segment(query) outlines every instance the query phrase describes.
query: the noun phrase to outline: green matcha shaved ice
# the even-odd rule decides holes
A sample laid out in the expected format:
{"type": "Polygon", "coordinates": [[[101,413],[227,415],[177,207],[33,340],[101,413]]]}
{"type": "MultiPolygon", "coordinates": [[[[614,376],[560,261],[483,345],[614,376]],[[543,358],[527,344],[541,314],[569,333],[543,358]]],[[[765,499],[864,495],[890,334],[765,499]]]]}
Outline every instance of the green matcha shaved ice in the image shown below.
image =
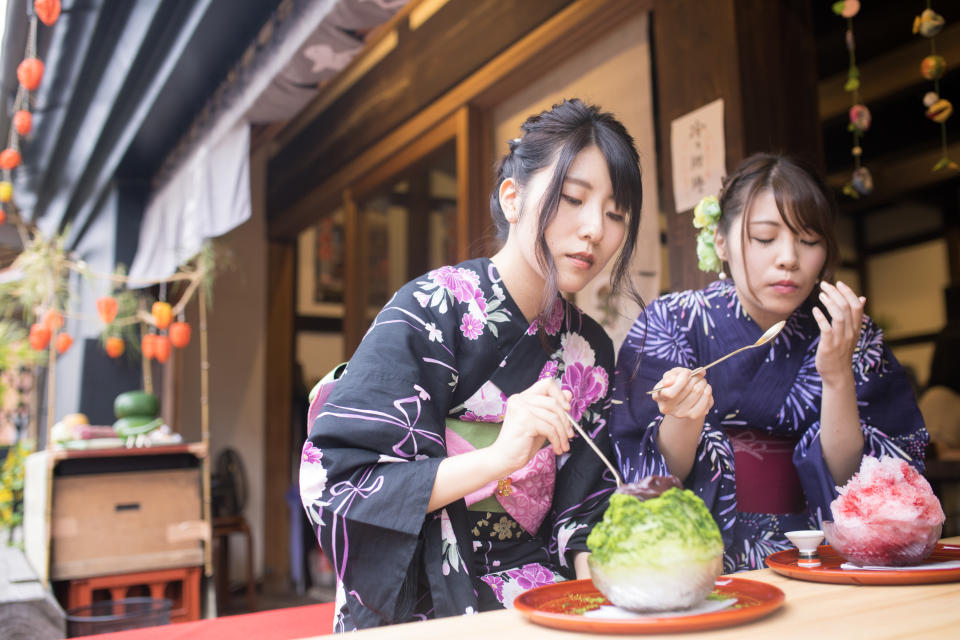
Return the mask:
{"type": "Polygon", "coordinates": [[[596,525],[587,540],[587,544],[598,562],[609,564],[620,561],[662,565],[672,562],[678,558],[711,558],[724,550],[719,529],[703,501],[690,491],[671,488],[657,498],[642,501],[630,495],[614,494],[601,522],[596,525]]]}
{"type": "Polygon", "coordinates": [[[593,580],[600,591],[614,604],[634,610],[659,611],[688,608],[700,602],[712,591],[715,579],[722,573],[723,544],[719,529],[703,501],[690,491],[671,488],[658,497],[646,500],[619,493],[613,494],[602,521],[596,525],[586,541],[592,553],[589,559],[593,580]]]}

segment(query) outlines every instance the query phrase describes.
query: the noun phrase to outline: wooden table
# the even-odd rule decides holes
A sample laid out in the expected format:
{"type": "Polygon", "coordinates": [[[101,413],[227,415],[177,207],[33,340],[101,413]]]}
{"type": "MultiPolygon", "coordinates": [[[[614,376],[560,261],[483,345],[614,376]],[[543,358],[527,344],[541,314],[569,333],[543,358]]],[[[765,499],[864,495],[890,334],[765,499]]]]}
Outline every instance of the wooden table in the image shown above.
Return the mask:
{"type": "MultiPolygon", "coordinates": [[[[854,639],[881,640],[899,638],[914,640],[932,638],[953,640],[960,637],[960,582],[928,585],[888,586],[849,586],[794,580],[765,569],[741,573],[736,576],[777,585],[786,595],[786,601],[782,607],[768,617],[743,625],[697,633],[645,635],[636,637],[678,640],[682,637],[708,637],[712,640],[786,640],[796,638],[805,640],[854,639]]],[[[553,629],[531,623],[514,609],[366,630],[353,637],[371,640],[378,638],[408,638],[429,639],[505,638],[570,640],[581,634],[553,629]]],[[[960,543],[960,536],[943,540],[955,544],[960,543]]]]}

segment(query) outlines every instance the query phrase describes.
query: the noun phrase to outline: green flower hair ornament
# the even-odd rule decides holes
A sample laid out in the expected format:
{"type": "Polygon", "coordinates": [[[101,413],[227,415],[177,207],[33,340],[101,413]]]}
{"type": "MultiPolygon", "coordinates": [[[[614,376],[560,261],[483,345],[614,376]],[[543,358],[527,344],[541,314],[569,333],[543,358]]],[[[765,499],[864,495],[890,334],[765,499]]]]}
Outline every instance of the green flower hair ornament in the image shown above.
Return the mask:
{"type": "Polygon", "coordinates": [[[722,264],[716,251],[715,242],[715,235],[718,221],[721,215],[719,202],[716,196],[711,195],[703,198],[695,207],[693,221],[694,227],[701,230],[697,236],[697,247],[698,265],[701,271],[711,271],[718,272],[722,271],[722,264]]]}

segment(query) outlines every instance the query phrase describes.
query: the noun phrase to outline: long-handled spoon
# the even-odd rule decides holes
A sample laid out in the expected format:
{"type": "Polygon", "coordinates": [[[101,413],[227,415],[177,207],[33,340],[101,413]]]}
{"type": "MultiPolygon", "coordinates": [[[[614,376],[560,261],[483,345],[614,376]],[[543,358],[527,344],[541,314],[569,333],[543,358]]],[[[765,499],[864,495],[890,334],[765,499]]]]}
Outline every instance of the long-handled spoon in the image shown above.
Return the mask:
{"type": "Polygon", "coordinates": [[[569,414],[565,414],[568,418],[575,429],[579,434],[593,450],[613,474],[618,488],[623,485],[622,479],[616,468],[601,451],[581,427],[577,421],[569,414]]]}
{"type": "MultiPolygon", "coordinates": [[[[786,321],[779,321],[766,330],[755,343],[740,348],[704,366],[699,367],[691,372],[692,375],[700,374],[715,365],[743,351],[766,344],[778,335],[785,325],[786,321]]],[[[661,390],[664,386],[659,386],[646,393],[651,394],[661,390]]]]}

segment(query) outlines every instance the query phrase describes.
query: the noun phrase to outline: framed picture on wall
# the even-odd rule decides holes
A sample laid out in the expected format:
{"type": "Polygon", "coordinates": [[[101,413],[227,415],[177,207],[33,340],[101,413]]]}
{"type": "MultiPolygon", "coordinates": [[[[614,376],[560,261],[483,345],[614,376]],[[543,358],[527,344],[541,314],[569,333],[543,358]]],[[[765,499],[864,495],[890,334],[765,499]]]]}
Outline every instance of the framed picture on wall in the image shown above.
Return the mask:
{"type": "Polygon", "coordinates": [[[345,252],[343,211],[338,209],[301,233],[298,240],[298,260],[297,315],[342,318],[343,314],[345,279],[345,252]]]}

